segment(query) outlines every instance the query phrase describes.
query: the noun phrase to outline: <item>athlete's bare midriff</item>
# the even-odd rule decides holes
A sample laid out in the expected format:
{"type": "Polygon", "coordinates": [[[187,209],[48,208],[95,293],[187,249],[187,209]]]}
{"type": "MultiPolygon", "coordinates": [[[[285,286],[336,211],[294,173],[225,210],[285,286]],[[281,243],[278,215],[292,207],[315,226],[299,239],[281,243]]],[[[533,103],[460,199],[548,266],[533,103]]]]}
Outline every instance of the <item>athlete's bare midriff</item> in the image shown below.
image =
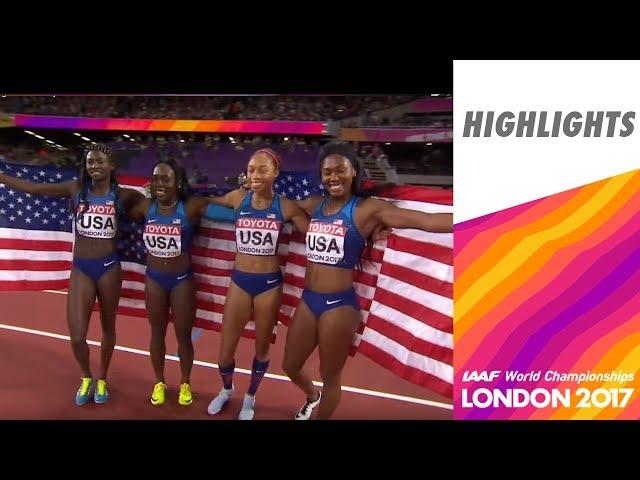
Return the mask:
{"type": "Polygon", "coordinates": [[[76,234],[73,254],[75,258],[103,258],[113,254],[117,251],[117,239],[91,238],[76,234]]]}
{"type": "Polygon", "coordinates": [[[235,261],[235,268],[240,271],[251,273],[270,273],[278,271],[280,268],[280,260],[278,256],[262,256],[237,253],[235,261]]]}
{"type": "Polygon", "coordinates": [[[181,273],[187,271],[191,266],[191,257],[189,253],[182,252],[179,256],[170,258],[161,258],[147,254],[147,267],[153,270],[165,273],[181,273]]]}
{"type": "Polygon", "coordinates": [[[349,289],[353,287],[353,269],[342,268],[311,262],[307,262],[305,281],[305,288],[306,288],[318,293],[338,293],[349,289]]]}

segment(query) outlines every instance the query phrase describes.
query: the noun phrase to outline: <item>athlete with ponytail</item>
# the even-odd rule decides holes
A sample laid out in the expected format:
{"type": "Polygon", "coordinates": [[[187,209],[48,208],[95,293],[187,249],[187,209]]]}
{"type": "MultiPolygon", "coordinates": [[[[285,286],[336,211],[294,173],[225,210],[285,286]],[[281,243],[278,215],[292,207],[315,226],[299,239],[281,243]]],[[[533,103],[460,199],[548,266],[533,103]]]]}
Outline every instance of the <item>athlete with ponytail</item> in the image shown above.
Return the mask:
{"type": "Polygon", "coordinates": [[[281,229],[285,222],[291,221],[299,231],[306,232],[308,219],[304,211],[291,201],[274,193],[273,184],[280,171],[281,162],[277,153],[269,149],[260,149],[251,156],[247,170],[247,190],[242,186],[222,197],[210,198],[212,202],[235,209],[236,226],[235,230],[237,253],[224,308],[220,350],[218,361],[223,387],[209,405],[208,412],[212,416],[220,412],[233,393],[233,374],[235,367],[235,352],[242,332],[253,311],[255,324],[255,354],[252,365],[250,385],[239,414],[240,420],[252,420],[255,412],[255,396],[259,385],[269,365],[269,351],[273,330],[278,320],[278,314],[281,302],[283,278],[277,252],[281,229]]]}

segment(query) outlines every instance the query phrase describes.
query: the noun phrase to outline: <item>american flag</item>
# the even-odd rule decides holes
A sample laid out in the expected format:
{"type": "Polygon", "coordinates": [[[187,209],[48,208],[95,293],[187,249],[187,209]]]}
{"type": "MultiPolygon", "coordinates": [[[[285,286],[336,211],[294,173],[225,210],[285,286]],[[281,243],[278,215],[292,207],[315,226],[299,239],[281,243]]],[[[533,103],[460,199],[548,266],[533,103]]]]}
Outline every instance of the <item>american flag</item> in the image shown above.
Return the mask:
{"type": "MultiPolygon", "coordinates": [[[[64,288],[68,285],[69,273],[71,267],[72,253],[71,212],[68,199],[57,199],[28,194],[7,187],[0,183],[0,290],[34,290],[64,288]]],[[[6,164],[0,163],[0,170],[12,176],[31,181],[54,183],[78,178],[76,171],[65,171],[52,167],[38,167],[6,164]]]]}
{"type": "MultiPolygon", "coordinates": [[[[404,229],[394,231],[390,238],[376,242],[363,271],[354,272],[355,288],[360,298],[363,321],[354,342],[353,352],[363,354],[401,377],[452,398],[453,370],[453,235],[404,229]]],[[[73,234],[68,200],[29,195],[0,185],[0,290],[38,290],[67,288],[72,258],[73,234]]],[[[203,219],[191,250],[197,285],[196,327],[220,331],[224,302],[235,255],[234,225],[203,219]]],[[[119,251],[122,259],[123,281],[119,310],[121,314],[145,317],[144,294],[145,251],[142,240],[142,225],[120,218],[119,223],[119,251]]],[[[303,290],[306,260],[304,236],[286,224],[278,251],[285,278],[283,302],[280,311],[280,322],[288,325],[303,290]]],[[[434,213],[452,211],[452,192],[447,190],[402,186],[388,188],[379,195],[402,207],[434,213]]],[[[292,199],[300,199],[323,192],[316,173],[282,172],[274,187],[278,193],[292,199]]],[[[11,175],[38,182],[56,182],[77,178],[77,171],[0,163],[0,169],[11,175]]],[[[147,179],[119,176],[120,185],[140,189],[147,179]]],[[[253,337],[254,326],[250,321],[243,335],[253,337]]],[[[198,190],[198,194],[206,194],[208,190],[198,190]]]]}

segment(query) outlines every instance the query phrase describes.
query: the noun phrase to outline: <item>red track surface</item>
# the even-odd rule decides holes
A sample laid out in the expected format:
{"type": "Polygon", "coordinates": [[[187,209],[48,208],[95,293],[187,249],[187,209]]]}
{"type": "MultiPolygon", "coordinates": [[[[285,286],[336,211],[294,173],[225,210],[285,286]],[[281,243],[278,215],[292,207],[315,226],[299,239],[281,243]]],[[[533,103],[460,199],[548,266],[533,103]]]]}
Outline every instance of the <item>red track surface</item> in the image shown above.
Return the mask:
{"type": "MultiPolygon", "coordinates": [[[[189,408],[177,405],[177,388],[180,378],[178,361],[166,360],[165,377],[169,387],[167,402],[161,406],[152,406],[149,401],[154,381],[149,356],[115,350],[109,373],[110,400],[102,406],[91,402],[81,408],[74,405],[74,396],[79,384],[80,372],[71,352],[69,341],[0,328],[0,419],[182,419],[225,420],[236,419],[249,381],[249,375],[236,372],[234,376],[235,396],[219,415],[212,417],[206,414],[207,405],[222,386],[217,368],[194,365],[191,382],[195,400],[189,408]]],[[[66,295],[43,292],[1,292],[0,297],[0,323],[68,336],[66,321],[66,295]]],[[[334,415],[334,419],[451,419],[453,410],[359,393],[343,391],[341,403],[334,415]]],[[[451,400],[399,378],[362,355],[349,358],[343,374],[343,385],[375,391],[450,404],[451,400]]],[[[256,419],[291,419],[304,400],[304,396],[291,382],[265,377],[256,396],[256,419]]],[[[150,331],[145,319],[119,315],[117,327],[117,345],[148,351],[150,331]]],[[[205,330],[194,342],[196,360],[216,364],[220,334],[205,330]]],[[[281,366],[286,328],[280,325],[276,343],[272,347],[269,374],[284,375],[281,366]]],[[[236,356],[236,368],[250,369],[253,356],[252,340],[241,339],[236,356]]],[[[100,342],[101,337],[98,313],[93,314],[88,339],[100,342]]],[[[308,361],[307,368],[315,380],[319,380],[317,350],[308,361]]],[[[171,326],[167,335],[167,354],[176,355],[177,346],[171,326]]],[[[91,363],[95,375],[99,364],[99,347],[90,345],[91,363]]]]}

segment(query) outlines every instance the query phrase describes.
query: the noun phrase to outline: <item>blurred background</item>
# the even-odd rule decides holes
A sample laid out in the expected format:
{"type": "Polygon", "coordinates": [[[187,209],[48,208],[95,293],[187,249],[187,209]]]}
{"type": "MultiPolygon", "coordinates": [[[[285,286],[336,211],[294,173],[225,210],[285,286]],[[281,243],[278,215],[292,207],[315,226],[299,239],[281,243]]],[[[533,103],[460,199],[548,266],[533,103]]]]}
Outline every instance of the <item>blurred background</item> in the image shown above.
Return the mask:
{"type": "Polygon", "coordinates": [[[208,186],[225,190],[234,188],[253,151],[266,146],[278,152],[283,160],[282,170],[294,172],[318,172],[317,155],[322,145],[333,140],[349,141],[359,154],[367,177],[373,181],[399,184],[426,185],[451,188],[453,184],[453,100],[449,93],[426,93],[422,95],[352,95],[348,96],[302,95],[295,96],[269,95],[180,96],[46,95],[32,96],[0,95],[0,161],[35,165],[56,164],[60,166],[77,165],[87,144],[98,142],[112,146],[120,174],[150,177],[153,165],[160,159],[172,157],[185,167],[191,184],[208,186]]]}

